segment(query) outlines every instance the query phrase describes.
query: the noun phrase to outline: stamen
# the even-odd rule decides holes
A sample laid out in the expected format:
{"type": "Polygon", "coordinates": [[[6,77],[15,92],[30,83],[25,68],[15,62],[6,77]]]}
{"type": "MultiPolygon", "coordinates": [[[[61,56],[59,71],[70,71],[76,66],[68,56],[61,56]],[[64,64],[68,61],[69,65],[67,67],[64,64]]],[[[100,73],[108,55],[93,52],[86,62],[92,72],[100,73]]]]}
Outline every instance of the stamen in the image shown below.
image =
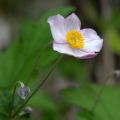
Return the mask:
{"type": "Polygon", "coordinates": [[[84,40],[82,35],[80,31],[74,30],[72,30],[68,32],[66,37],[67,41],[72,48],[83,48],[84,46],[84,40]]]}

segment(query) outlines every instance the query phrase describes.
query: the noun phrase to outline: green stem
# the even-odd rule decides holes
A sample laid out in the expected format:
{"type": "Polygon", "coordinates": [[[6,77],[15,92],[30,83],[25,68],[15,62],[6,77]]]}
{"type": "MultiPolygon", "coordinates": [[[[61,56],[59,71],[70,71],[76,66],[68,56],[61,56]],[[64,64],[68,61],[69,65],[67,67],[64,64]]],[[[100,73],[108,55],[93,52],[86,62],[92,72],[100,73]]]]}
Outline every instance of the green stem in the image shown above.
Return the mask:
{"type": "Polygon", "coordinates": [[[56,66],[57,66],[61,59],[63,55],[62,54],[56,62],[55,62],[46,76],[40,83],[32,93],[29,97],[18,109],[12,116],[13,119],[19,112],[20,112],[23,107],[24,109],[24,107],[35,94],[39,89],[46,81],[54,70],[56,66]]]}
{"type": "Polygon", "coordinates": [[[9,115],[11,119],[11,115],[14,107],[15,95],[18,83],[17,85],[16,83],[13,91],[13,93],[11,103],[11,110],[9,115]]]}

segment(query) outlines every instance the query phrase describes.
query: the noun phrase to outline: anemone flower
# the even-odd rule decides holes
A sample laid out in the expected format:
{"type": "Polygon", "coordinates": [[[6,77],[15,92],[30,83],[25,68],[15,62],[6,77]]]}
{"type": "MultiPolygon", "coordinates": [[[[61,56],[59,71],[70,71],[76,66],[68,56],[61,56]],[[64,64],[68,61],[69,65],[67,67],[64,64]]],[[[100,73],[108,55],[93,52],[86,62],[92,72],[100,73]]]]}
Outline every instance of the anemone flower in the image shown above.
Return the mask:
{"type": "Polygon", "coordinates": [[[73,13],[66,18],[65,18],[59,14],[54,16],[52,16],[48,18],[48,22],[50,25],[51,32],[54,40],[53,41],[53,49],[58,52],[61,53],[69,55],[82,59],[92,58],[96,56],[101,49],[103,44],[103,39],[100,38],[97,34],[95,30],[89,28],[81,29],[81,23],[79,19],[76,14],[73,13]]]}

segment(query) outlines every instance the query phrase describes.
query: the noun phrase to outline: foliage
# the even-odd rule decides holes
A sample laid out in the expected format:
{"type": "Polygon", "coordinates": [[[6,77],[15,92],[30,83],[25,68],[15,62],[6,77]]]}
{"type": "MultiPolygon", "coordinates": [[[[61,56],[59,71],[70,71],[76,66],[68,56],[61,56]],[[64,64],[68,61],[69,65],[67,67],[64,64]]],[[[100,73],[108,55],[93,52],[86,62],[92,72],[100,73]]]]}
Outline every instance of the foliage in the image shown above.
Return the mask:
{"type": "MultiPolygon", "coordinates": [[[[1,109],[1,114],[0,116],[3,120],[8,118],[10,120],[9,115],[11,111],[11,101],[12,93],[11,88],[13,88],[18,80],[20,80],[24,82],[28,81],[31,82],[36,79],[40,71],[47,70],[49,67],[58,56],[58,54],[52,50],[51,44],[49,44],[51,41],[51,36],[48,24],[47,25],[47,20],[49,16],[59,13],[65,15],[66,15],[75,9],[72,7],[64,7],[66,8],[56,9],[52,10],[48,12],[41,16],[39,20],[35,21],[31,20],[25,20],[21,26],[20,33],[17,40],[13,41],[8,49],[2,53],[0,53],[0,89],[1,93],[0,97],[1,97],[0,101],[1,109]],[[7,97],[5,92],[7,88],[8,89],[7,93],[8,95],[7,97]],[[35,67],[34,65],[37,61],[37,65],[35,67]],[[31,78],[28,77],[32,76],[31,77],[31,78]],[[28,80],[30,79],[31,81],[28,80]]],[[[37,106],[42,108],[44,109],[56,111],[56,109],[57,109],[52,101],[45,97],[46,96],[42,93],[38,93],[30,102],[31,105],[35,107],[37,106]],[[39,100],[40,98],[41,102],[39,100]]],[[[18,100],[18,104],[17,102],[14,107],[19,107],[19,101],[22,102],[22,101],[18,99],[21,99],[16,97],[15,100],[18,100]]]]}
{"type": "Polygon", "coordinates": [[[100,98],[97,102],[95,109],[93,109],[93,107],[97,97],[97,95],[102,87],[103,86],[95,85],[90,85],[88,86],[84,86],[80,88],[72,89],[67,89],[63,92],[67,103],[74,105],[80,109],[78,113],[78,117],[77,120],[118,120],[116,119],[120,118],[119,113],[120,104],[119,103],[120,98],[119,91],[119,86],[105,86],[105,89],[100,96],[100,98]]]}

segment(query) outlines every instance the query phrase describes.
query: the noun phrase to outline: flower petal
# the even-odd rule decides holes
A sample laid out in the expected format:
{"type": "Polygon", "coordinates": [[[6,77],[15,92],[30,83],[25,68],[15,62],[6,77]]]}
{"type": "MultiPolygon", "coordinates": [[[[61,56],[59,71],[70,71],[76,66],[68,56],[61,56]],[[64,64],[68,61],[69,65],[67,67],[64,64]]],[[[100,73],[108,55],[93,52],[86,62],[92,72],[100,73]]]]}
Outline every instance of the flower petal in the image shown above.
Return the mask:
{"type": "Polygon", "coordinates": [[[86,59],[95,57],[97,54],[98,53],[92,52],[87,52],[83,50],[77,49],[73,49],[74,55],[74,56],[79,58],[82,59],[86,59]]]}
{"type": "Polygon", "coordinates": [[[75,30],[80,30],[81,24],[80,20],[79,19],[76,14],[72,13],[72,14],[68,16],[65,20],[65,29],[66,31],[75,30]]]}
{"type": "Polygon", "coordinates": [[[83,37],[87,39],[87,41],[89,41],[89,37],[90,38],[94,40],[99,39],[101,38],[97,35],[96,31],[90,28],[88,28],[80,30],[83,36],[83,37]]]}
{"type": "Polygon", "coordinates": [[[87,52],[99,52],[101,50],[103,43],[103,39],[101,39],[93,29],[83,29],[82,31],[81,29],[82,36],[83,34],[84,42],[85,42],[83,50],[85,50],[87,52]]]}
{"type": "Polygon", "coordinates": [[[82,59],[88,59],[93,58],[99,53],[92,53],[94,54],[89,54],[85,56],[79,58],[82,59]]]}
{"type": "Polygon", "coordinates": [[[50,25],[51,30],[52,34],[53,37],[55,41],[59,43],[63,43],[66,42],[65,38],[66,40],[64,25],[64,20],[63,16],[62,16],[58,14],[59,15],[53,16],[48,18],[48,22],[50,25]]]}
{"type": "Polygon", "coordinates": [[[91,58],[97,55],[95,54],[97,53],[90,52],[86,52],[79,49],[73,49],[69,46],[70,45],[66,43],[64,44],[60,44],[53,42],[53,49],[58,52],[65,54],[67,54],[71,56],[78,57],[76,58],[84,59],[91,58]],[[85,58],[85,57],[86,57],[87,58],[85,58]]]}
{"type": "Polygon", "coordinates": [[[101,49],[103,44],[103,39],[98,39],[100,40],[95,40],[88,42],[86,42],[84,46],[84,50],[88,52],[100,52],[101,49]]]}
{"type": "Polygon", "coordinates": [[[63,44],[56,43],[54,40],[53,45],[53,49],[56,51],[64,54],[73,55],[73,51],[72,50],[67,43],[63,44]]]}

